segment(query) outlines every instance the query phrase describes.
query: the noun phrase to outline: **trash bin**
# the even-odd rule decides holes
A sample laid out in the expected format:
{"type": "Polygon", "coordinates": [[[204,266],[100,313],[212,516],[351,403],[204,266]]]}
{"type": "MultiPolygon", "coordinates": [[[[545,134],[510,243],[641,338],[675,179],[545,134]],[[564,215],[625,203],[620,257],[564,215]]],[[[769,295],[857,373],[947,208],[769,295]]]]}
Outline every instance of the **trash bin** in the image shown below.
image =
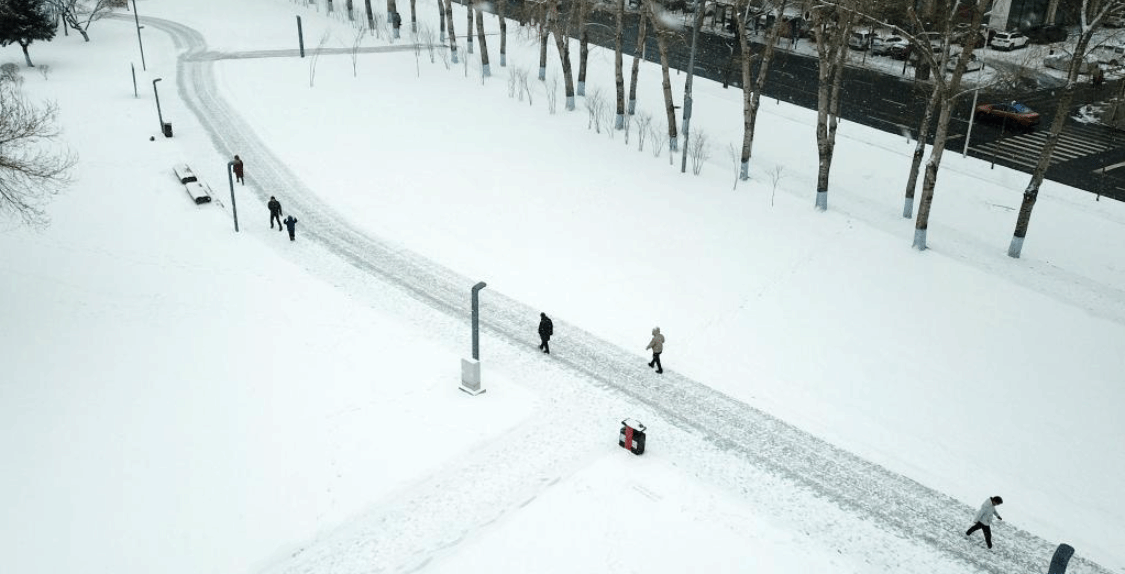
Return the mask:
{"type": "Polygon", "coordinates": [[[625,448],[636,455],[640,455],[644,453],[646,437],[645,433],[646,427],[638,421],[631,419],[626,419],[622,421],[622,426],[619,436],[619,446],[625,448]]]}
{"type": "Polygon", "coordinates": [[[163,125],[163,135],[167,138],[173,137],[172,124],[169,122],[165,122],[163,125]]]}

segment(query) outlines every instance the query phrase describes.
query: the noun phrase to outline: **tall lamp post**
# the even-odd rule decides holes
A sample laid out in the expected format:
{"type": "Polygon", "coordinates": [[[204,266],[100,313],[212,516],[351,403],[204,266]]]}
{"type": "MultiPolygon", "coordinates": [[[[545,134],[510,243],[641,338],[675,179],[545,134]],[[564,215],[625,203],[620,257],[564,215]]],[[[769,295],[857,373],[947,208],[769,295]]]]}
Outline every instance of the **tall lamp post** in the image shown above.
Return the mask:
{"type": "Polygon", "coordinates": [[[142,69],[147,71],[147,66],[146,68],[143,48],[143,43],[141,37],[141,29],[142,27],[139,23],[139,18],[136,7],[136,0],[132,0],[133,2],[133,11],[137,30],[138,40],[142,62],[142,69]]]}
{"type": "Polygon", "coordinates": [[[162,113],[160,105],[159,96],[156,84],[160,81],[162,81],[162,78],[157,78],[152,81],[154,90],[156,105],[158,113],[158,117],[160,124],[160,131],[164,133],[164,123],[162,117],[162,113]]]}
{"type": "Polygon", "coordinates": [[[233,181],[233,173],[234,161],[232,160],[228,162],[228,179],[230,187],[230,191],[235,231],[239,233],[239,228],[233,181]]]}
{"type": "Polygon", "coordinates": [[[472,343],[472,359],[462,358],[462,382],[459,388],[474,397],[486,391],[480,387],[481,381],[479,355],[479,291],[486,287],[486,283],[482,281],[474,285],[471,290],[471,305],[472,313],[471,317],[472,343]]]}

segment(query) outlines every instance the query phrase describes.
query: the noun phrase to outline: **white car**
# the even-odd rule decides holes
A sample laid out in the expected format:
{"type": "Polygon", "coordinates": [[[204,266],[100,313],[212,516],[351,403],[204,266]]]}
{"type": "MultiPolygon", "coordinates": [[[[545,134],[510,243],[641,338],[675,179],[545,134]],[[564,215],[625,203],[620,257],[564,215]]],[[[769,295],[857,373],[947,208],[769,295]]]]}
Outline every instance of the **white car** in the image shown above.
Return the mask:
{"type": "MultiPolygon", "coordinates": [[[[1073,58],[1072,53],[1064,50],[1060,50],[1055,53],[1044,58],[1044,65],[1049,68],[1064,71],[1069,71],[1073,58]]],[[[1092,74],[1094,70],[1099,64],[1098,60],[1090,54],[1086,54],[1079,66],[1079,74],[1092,74]]]]}
{"type": "Polygon", "coordinates": [[[1013,50],[1019,48],[1026,47],[1030,40],[1025,36],[1017,32],[1001,32],[995,34],[989,43],[991,47],[1000,50],[1013,50]]]}
{"type": "Polygon", "coordinates": [[[1091,57],[1100,62],[1108,64],[1111,66],[1117,66],[1125,64],[1125,46],[1111,45],[1102,44],[1094,47],[1088,53],[1091,57]]]}
{"type": "Polygon", "coordinates": [[[886,55],[890,55],[896,46],[902,49],[909,45],[909,42],[900,36],[893,35],[885,37],[876,37],[872,39],[871,48],[871,54],[879,56],[886,55]]]}

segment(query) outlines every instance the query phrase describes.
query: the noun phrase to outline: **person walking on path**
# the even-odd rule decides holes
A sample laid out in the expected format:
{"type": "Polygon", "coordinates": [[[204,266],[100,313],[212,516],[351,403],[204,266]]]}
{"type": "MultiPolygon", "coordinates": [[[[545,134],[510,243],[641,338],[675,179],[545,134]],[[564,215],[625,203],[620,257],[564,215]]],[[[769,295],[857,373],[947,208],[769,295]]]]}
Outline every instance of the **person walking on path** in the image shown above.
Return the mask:
{"type": "Polygon", "coordinates": [[[267,205],[270,213],[270,226],[273,230],[275,219],[277,222],[277,226],[279,233],[282,229],[282,219],[281,221],[282,210],[280,202],[272,195],[267,205]]]}
{"type": "Polygon", "coordinates": [[[984,535],[987,547],[992,549],[991,532],[990,526],[994,515],[997,520],[1003,520],[1001,516],[997,513],[995,507],[1003,503],[1001,496],[992,496],[984,501],[974,518],[974,524],[964,533],[967,537],[977,530],[982,530],[984,535]]]}
{"type": "Polygon", "coordinates": [[[657,368],[656,373],[663,373],[662,365],[660,360],[660,356],[662,352],[665,338],[660,332],[660,327],[654,327],[652,331],[653,336],[650,342],[646,348],[646,350],[651,349],[653,354],[652,359],[648,364],[648,366],[657,368]]]}
{"type": "Polygon", "coordinates": [[[1102,69],[1100,64],[1096,64],[1094,69],[1091,75],[1092,77],[1092,83],[1095,88],[1100,88],[1103,84],[1105,80],[1104,73],[1102,69]]]}
{"type": "Polygon", "coordinates": [[[543,313],[541,311],[541,320],[538,328],[538,332],[541,339],[540,350],[548,354],[550,353],[548,341],[553,334],[553,323],[551,319],[543,313]]]}
{"type": "Polygon", "coordinates": [[[238,155],[234,155],[233,170],[235,177],[237,181],[244,185],[244,166],[243,162],[238,155]]]}
{"type": "Polygon", "coordinates": [[[291,214],[284,219],[284,223],[288,231],[288,234],[291,241],[295,241],[295,227],[298,220],[291,214]]]}

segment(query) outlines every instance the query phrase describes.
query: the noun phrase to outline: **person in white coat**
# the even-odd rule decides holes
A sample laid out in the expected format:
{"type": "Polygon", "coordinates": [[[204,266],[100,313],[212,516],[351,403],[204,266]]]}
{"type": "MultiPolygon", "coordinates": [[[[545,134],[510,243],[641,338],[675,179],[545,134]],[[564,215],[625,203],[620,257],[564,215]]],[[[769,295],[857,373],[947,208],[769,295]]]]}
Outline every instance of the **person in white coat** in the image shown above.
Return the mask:
{"type": "Polygon", "coordinates": [[[665,337],[661,333],[659,327],[655,327],[652,331],[652,338],[645,350],[652,349],[652,361],[648,362],[648,366],[656,368],[656,373],[663,373],[660,357],[663,350],[663,345],[665,341],[665,337]]]}
{"type": "Polygon", "coordinates": [[[974,524],[965,532],[967,537],[977,530],[982,530],[984,535],[987,547],[992,549],[991,532],[990,526],[993,517],[999,520],[1003,520],[1001,516],[997,513],[995,507],[1003,503],[1003,499],[999,496],[992,496],[984,501],[974,518],[974,524]]]}

